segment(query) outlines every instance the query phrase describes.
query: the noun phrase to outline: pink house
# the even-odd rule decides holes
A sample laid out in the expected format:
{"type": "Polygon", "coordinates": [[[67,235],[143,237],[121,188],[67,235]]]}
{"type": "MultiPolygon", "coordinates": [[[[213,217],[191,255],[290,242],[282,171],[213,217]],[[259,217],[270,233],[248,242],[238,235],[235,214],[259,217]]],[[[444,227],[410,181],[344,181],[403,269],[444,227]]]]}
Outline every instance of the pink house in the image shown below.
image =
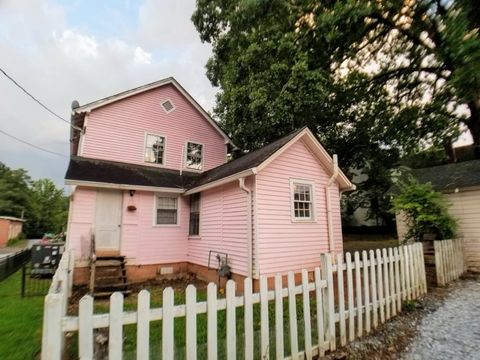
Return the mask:
{"type": "Polygon", "coordinates": [[[172,77],[80,106],[75,101],[72,105],[72,123],[81,130],[72,130],[72,156],[66,175],[66,184],[73,185],[68,226],[67,244],[76,253],[76,282],[87,282],[91,240],[95,239],[97,256],[118,256],[123,257],[129,281],[138,281],[183,271],[191,271],[208,278],[217,279],[216,269],[219,263],[227,261],[234,279],[249,276],[256,280],[262,274],[284,273],[291,270],[310,269],[319,264],[320,253],[343,251],[339,200],[341,192],[353,189],[353,185],[337,167],[336,163],[307,128],[303,128],[260,149],[228,162],[228,152],[235,146],[216,123],[172,77]]]}

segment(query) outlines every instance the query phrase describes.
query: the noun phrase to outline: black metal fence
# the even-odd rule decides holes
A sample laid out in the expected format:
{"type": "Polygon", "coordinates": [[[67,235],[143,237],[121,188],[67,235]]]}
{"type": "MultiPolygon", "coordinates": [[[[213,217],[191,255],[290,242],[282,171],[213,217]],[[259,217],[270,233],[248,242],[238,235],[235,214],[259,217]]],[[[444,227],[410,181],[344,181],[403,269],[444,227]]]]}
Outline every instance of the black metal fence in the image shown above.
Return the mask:
{"type": "Polygon", "coordinates": [[[7,256],[0,259],[0,281],[4,280],[17,271],[24,265],[30,261],[31,257],[31,249],[26,249],[7,256]]]}
{"type": "Polygon", "coordinates": [[[53,274],[41,274],[36,271],[32,271],[32,264],[30,261],[23,265],[22,269],[22,273],[21,292],[22,297],[31,296],[43,296],[47,295],[52,279],[53,274]]]}

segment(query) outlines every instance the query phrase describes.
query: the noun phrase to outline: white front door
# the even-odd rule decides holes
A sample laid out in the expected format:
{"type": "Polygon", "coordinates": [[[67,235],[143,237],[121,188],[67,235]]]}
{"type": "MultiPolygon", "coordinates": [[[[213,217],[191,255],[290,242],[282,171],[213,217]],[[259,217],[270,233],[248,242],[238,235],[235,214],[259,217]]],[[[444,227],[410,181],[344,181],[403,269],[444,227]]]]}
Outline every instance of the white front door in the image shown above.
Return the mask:
{"type": "Polygon", "coordinates": [[[122,198],[123,196],[121,191],[108,190],[98,189],[96,197],[95,220],[95,237],[96,251],[120,252],[120,247],[121,224],[122,206],[122,198]]]}

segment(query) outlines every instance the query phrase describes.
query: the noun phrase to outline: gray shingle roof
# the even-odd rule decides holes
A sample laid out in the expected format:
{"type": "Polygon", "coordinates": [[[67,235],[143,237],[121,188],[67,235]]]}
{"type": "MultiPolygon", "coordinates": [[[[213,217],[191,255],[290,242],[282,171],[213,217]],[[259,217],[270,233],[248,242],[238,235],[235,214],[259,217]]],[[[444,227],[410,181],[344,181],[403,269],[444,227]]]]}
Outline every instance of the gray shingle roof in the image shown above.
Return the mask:
{"type": "Polygon", "coordinates": [[[131,185],[142,186],[159,187],[178,188],[180,189],[188,187],[200,175],[195,173],[185,172],[180,175],[180,171],[132,164],[73,156],[70,161],[65,178],[71,180],[131,185]]]}
{"type": "Polygon", "coordinates": [[[120,184],[156,187],[164,187],[190,189],[196,187],[221,179],[258,166],[286,144],[304,129],[304,127],[260,149],[247,154],[237,159],[212,169],[201,174],[183,171],[180,175],[180,171],[149,166],[130,164],[119,162],[72,156],[67,171],[65,178],[71,180],[120,184]]]}
{"type": "Polygon", "coordinates": [[[416,169],[412,169],[412,174],[421,182],[430,182],[437,191],[444,191],[453,190],[456,188],[463,188],[475,186],[480,186],[480,159],[478,160],[474,160],[424,168],[416,169]]]}

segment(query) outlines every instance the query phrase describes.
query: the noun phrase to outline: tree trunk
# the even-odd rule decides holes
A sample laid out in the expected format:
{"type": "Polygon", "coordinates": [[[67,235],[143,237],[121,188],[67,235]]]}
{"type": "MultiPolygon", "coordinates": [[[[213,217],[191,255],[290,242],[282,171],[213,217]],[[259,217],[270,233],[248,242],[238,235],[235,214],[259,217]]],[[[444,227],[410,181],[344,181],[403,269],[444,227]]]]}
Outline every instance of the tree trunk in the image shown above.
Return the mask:
{"type": "Polygon", "coordinates": [[[477,101],[472,101],[468,103],[468,105],[470,112],[470,118],[467,125],[473,139],[473,144],[475,147],[475,157],[480,160],[480,99],[477,101]]]}

